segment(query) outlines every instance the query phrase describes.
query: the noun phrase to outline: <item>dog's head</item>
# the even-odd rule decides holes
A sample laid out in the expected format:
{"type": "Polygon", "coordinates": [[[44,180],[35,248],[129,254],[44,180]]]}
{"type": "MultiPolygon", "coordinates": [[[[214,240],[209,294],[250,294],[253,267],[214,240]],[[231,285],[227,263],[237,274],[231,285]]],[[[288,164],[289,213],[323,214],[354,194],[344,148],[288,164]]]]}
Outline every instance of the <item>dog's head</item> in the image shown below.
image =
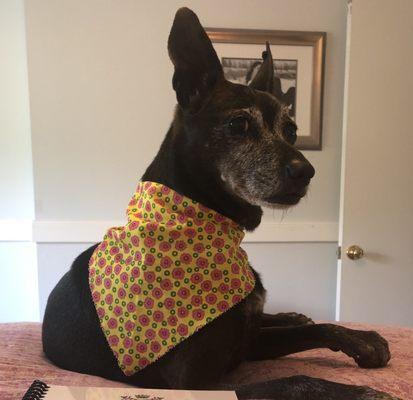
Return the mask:
{"type": "Polygon", "coordinates": [[[314,168],[298,150],[294,148],[297,126],[289,116],[287,107],[283,105],[273,96],[274,78],[273,61],[269,44],[263,54],[264,60],[258,72],[248,86],[231,83],[224,78],[222,67],[210,40],[195,14],[187,8],[178,9],[171,31],[168,43],[169,54],[175,68],[173,83],[179,105],[178,111],[181,129],[184,133],[179,142],[181,153],[185,155],[186,168],[196,169],[192,172],[219,181],[224,190],[252,205],[275,207],[296,204],[305,194],[309,183],[314,174],[314,168]]]}

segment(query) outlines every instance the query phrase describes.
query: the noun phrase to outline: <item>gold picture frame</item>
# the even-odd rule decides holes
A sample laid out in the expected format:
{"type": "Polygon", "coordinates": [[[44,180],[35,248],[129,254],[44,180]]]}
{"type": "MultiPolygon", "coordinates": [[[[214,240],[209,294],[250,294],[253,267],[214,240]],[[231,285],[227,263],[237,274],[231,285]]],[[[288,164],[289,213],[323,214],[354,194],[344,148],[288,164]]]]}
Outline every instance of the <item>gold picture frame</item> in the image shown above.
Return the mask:
{"type": "MultiPolygon", "coordinates": [[[[299,128],[295,147],[302,150],[321,150],[322,144],[323,100],[326,38],[326,32],[289,31],[273,30],[229,29],[224,28],[206,28],[206,32],[213,43],[222,62],[228,63],[228,70],[237,73],[240,80],[242,72],[238,72],[236,68],[244,69],[258,61],[265,46],[266,41],[270,42],[275,63],[279,61],[280,69],[288,63],[289,73],[288,77],[291,81],[295,67],[295,86],[291,82],[287,84],[295,90],[289,89],[290,92],[294,92],[294,102],[291,106],[294,116],[302,116],[304,129],[300,131],[300,123],[297,123],[299,128]],[[282,57],[277,60],[277,53],[289,53],[289,58],[282,57]],[[230,50],[231,56],[228,57],[223,56],[230,50]],[[303,80],[304,85],[300,85],[300,80],[303,75],[303,80]],[[220,48],[220,44],[224,44],[226,48],[220,48]],[[245,57],[245,53],[255,55],[245,57]],[[294,51],[298,53],[294,58],[294,51]],[[300,65],[300,56],[302,60],[300,65]]],[[[280,76],[280,89],[283,81],[280,76]]]]}

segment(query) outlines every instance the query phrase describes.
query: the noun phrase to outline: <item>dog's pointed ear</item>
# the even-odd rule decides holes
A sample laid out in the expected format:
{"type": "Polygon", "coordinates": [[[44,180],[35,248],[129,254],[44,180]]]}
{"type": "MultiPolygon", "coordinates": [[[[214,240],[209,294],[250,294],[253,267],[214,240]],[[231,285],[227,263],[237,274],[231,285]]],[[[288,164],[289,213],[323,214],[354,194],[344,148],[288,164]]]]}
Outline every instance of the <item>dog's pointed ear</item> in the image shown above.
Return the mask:
{"type": "Polygon", "coordinates": [[[168,49],[170,58],[175,68],[173,79],[173,87],[176,92],[178,102],[181,107],[192,112],[196,112],[200,108],[219,78],[223,76],[223,71],[220,62],[209,38],[199,21],[195,13],[191,10],[187,8],[180,8],[177,12],[171,30],[168,41],[168,49]]]}
{"type": "Polygon", "coordinates": [[[273,59],[269,43],[267,40],[266,45],[266,50],[262,54],[263,62],[260,67],[260,68],[255,76],[248,86],[252,88],[257,90],[269,92],[269,93],[273,94],[274,82],[274,72],[273,59]]]}

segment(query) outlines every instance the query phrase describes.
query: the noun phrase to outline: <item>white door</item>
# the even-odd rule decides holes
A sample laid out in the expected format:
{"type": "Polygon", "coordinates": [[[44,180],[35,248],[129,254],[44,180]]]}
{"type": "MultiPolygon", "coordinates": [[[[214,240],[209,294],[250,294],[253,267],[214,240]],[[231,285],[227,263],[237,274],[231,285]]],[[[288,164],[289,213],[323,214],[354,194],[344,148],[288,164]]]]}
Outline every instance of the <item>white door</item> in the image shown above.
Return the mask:
{"type": "Polygon", "coordinates": [[[350,21],[346,91],[347,95],[344,116],[343,166],[340,229],[341,258],[338,269],[337,319],[344,321],[356,321],[413,326],[413,0],[353,0],[350,21]],[[345,252],[352,245],[357,245],[364,250],[364,257],[352,261],[345,252]]]}

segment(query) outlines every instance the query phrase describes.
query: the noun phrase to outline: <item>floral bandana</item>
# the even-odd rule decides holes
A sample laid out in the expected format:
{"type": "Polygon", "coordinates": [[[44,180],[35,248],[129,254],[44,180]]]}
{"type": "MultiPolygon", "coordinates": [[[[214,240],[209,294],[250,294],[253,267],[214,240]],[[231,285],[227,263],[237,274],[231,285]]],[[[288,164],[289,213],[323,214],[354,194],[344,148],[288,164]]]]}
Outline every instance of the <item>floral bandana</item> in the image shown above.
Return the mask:
{"type": "Polygon", "coordinates": [[[151,182],[140,182],[127,210],[128,221],[126,226],[110,228],[89,261],[89,283],[92,296],[103,332],[124,374],[130,376],[158,359],[171,349],[248,296],[255,286],[254,274],[249,266],[246,253],[240,246],[245,233],[235,222],[193,200],[183,196],[162,184],[151,182]]]}

